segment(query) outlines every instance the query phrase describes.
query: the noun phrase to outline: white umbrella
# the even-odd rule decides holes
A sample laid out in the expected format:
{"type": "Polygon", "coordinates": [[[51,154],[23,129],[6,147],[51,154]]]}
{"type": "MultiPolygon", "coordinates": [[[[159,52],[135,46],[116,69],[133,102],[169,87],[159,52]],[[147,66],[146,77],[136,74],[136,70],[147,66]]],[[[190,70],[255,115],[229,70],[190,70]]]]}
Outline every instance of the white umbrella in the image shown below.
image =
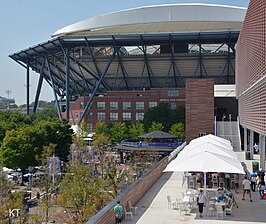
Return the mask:
{"type": "Polygon", "coordinates": [[[237,156],[235,152],[228,146],[228,147],[218,143],[219,144],[216,144],[208,141],[206,142],[202,142],[195,144],[197,143],[190,145],[190,144],[183,149],[179,154],[178,156],[188,155],[195,154],[195,153],[207,151],[235,158],[237,158],[237,156]]]}
{"type": "Polygon", "coordinates": [[[230,141],[220,137],[210,134],[204,136],[191,140],[189,144],[193,144],[199,142],[205,142],[209,140],[209,141],[213,141],[217,143],[222,143],[220,144],[231,146],[232,148],[231,143],[230,141]]]}
{"type": "Polygon", "coordinates": [[[235,158],[228,156],[226,156],[212,152],[205,150],[207,151],[202,151],[192,154],[188,154],[183,156],[179,156],[167,165],[166,169],[163,171],[166,172],[185,171],[204,172],[204,184],[205,194],[206,192],[206,172],[217,172],[234,173],[245,174],[245,173],[242,166],[239,161],[235,158]]]}

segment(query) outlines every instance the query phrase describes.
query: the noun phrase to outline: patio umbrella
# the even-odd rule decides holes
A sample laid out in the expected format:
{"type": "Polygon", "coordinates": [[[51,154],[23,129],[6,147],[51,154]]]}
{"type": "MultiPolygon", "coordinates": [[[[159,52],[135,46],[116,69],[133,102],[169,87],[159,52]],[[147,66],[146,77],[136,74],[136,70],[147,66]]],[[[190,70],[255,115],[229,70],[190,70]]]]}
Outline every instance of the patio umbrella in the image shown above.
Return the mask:
{"type": "Polygon", "coordinates": [[[217,143],[224,144],[222,145],[227,145],[232,147],[231,144],[231,142],[230,141],[220,137],[210,134],[204,136],[191,140],[189,144],[193,144],[197,142],[204,142],[209,141],[207,140],[213,141],[217,143]]]}
{"type": "Polygon", "coordinates": [[[234,173],[245,174],[245,173],[241,164],[238,160],[239,159],[235,158],[210,151],[211,150],[203,150],[201,151],[193,153],[195,154],[191,154],[183,155],[179,156],[168,164],[164,171],[165,172],[185,171],[204,172],[204,184],[205,194],[206,192],[206,172],[217,172],[234,173]]]}
{"type": "Polygon", "coordinates": [[[209,141],[204,142],[200,142],[192,144],[187,145],[178,155],[179,157],[184,155],[193,154],[200,152],[207,151],[235,158],[237,158],[237,157],[236,153],[232,150],[230,146],[220,144],[219,142],[217,143],[213,142],[208,140],[209,141]]]}

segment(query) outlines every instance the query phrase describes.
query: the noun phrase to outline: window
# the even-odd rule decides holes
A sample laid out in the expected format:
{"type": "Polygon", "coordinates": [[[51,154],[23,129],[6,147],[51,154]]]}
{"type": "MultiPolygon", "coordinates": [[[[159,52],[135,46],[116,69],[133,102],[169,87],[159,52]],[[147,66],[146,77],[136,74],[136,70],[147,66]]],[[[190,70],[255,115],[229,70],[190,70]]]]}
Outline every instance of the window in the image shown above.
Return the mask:
{"type": "Polygon", "coordinates": [[[198,132],[198,137],[201,137],[206,135],[206,133],[200,132],[199,134],[198,132]]]}
{"type": "Polygon", "coordinates": [[[149,108],[157,107],[157,102],[149,102],[149,108]]]}
{"type": "Polygon", "coordinates": [[[74,119],[78,119],[79,117],[79,112],[75,112],[74,115],[74,119]]]}
{"type": "Polygon", "coordinates": [[[170,102],[170,109],[172,109],[172,110],[176,109],[176,103],[174,102],[170,102]]]}
{"type": "Polygon", "coordinates": [[[140,109],[143,110],[144,108],[144,102],[136,102],[136,109],[140,109]]]}
{"type": "Polygon", "coordinates": [[[118,108],[118,102],[110,102],[110,110],[117,110],[118,108]]]}
{"type": "Polygon", "coordinates": [[[137,121],[145,119],[144,118],[144,113],[136,113],[136,119],[137,121]]]}
{"type": "Polygon", "coordinates": [[[88,130],[91,131],[93,130],[93,124],[92,123],[88,123],[88,130]]]}
{"type": "Polygon", "coordinates": [[[129,113],[125,112],[124,114],[123,112],[123,120],[126,121],[131,120],[131,113],[129,113]]]}
{"type": "Polygon", "coordinates": [[[104,110],[105,108],[105,102],[97,102],[97,109],[100,110],[104,110]]]}
{"type": "Polygon", "coordinates": [[[131,102],[123,102],[123,110],[130,109],[131,109],[131,102]]]}
{"type": "Polygon", "coordinates": [[[84,102],[80,102],[80,109],[84,109],[84,102]]]}
{"type": "Polygon", "coordinates": [[[101,112],[97,113],[97,120],[103,120],[101,121],[105,120],[105,113],[104,112],[101,112]]]}
{"type": "Polygon", "coordinates": [[[91,112],[87,113],[86,117],[87,115],[86,120],[92,120],[93,113],[91,112]]]}
{"type": "Polygon", "coordinates": [[[116,112],[111,112],[110,115],[110,121],[117,121],[118,119],[118,113],[116,112]]]}
{"type": "Polygon", "coordinates": [[[179,96],[179,91],[177,90],[169,90],[168,93],[169,98],[170,97],[174,97],[179,96]]]}

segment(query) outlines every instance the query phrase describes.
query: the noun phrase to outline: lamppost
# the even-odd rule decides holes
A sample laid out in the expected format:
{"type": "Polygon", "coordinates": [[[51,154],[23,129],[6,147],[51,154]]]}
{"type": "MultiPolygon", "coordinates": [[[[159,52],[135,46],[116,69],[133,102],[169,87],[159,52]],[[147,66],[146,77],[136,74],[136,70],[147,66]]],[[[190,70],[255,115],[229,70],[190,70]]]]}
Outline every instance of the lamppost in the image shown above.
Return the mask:
{"type": "Polygon", "coordinates": [[[9,110],[9,96],[12,92],[12,90],[5,90],[5,91],[7,95],[6,105],[6,109],[9,110]]]}

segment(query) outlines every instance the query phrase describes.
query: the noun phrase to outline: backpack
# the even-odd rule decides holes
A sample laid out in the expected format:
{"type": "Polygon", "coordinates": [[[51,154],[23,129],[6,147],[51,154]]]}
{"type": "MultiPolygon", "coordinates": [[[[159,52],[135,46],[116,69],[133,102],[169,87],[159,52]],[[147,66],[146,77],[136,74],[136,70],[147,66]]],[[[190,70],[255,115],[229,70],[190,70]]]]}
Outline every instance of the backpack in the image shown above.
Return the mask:
{"type": "MultiPolygon", "coordinates": [[[[122,219],[122,215],[123,215],[121,210],[119,208],[116,214],[116,217],[120,219],[121,217],[122,219]]],[[[119,207],[120,207],[120,206],[119,205],[119,207]]]]}

